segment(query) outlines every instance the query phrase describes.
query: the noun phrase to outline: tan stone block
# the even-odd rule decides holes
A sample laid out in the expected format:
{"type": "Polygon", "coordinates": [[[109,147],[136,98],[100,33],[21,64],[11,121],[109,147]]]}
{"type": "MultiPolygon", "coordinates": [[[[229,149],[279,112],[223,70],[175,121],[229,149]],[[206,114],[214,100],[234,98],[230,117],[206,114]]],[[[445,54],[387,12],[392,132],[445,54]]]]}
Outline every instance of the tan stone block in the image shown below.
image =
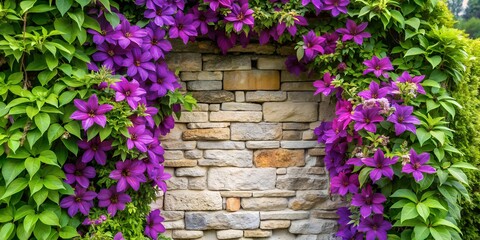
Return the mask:
{"type": "Polygon", "coordinates": [[[162,141],[162,146],[167,150],[191,150],[195,149],[196,146],[196,142],[194,141],[164,141],[163,143],[162,141]]]}
{"type": "Polygon", "coordinates": [[[235,71],[225,72],[224,75],[223,86],[225,90],[280,90],[280,75],[278,71],[272,70],[250,70],[248,71],[235,71]]]}
{"type": "Polygon", "coordinates": [[[245,230],[244,233],[244,237],[259,238],[263,238],[272,236],[272,231],[269,231],[257,229],[258,230],[245,230]]]}
{"type": "Polygon", "coordinates": [[[236,198],[245,197],[250,197],[252,196],[252,192],[248,191],[221,191],[220,193],[222,197],[238,197],[236,198]]]}
{"type": "Polygon", "coordinates": [[[287,82],[281,84],[281,90],[284,91],[312,91],[316,90],[314,86],[313,87],[313,82],[287,82]]]}
{"type": "Polygon", "coordinates": [[[170,69],[173,70],[179,69],[182,71],[201,71],[202,69],[202,55],[199,53],[169,53],[166,58],[166,62],[170,69]]]}
{"type": "Polygon", "coordinates": [[[268,102],[263,104],[264,120],[270,122],[308,122],[317,121],[318,115],[318,104],[309,102],[284,102],[280,103],[274,102],[268,102]]]}
{"type": "Polygon", "coordinates": [[[197,166],[197,160],[183,159],[181,160],[167,160],[163,163],[165,167],[192,167],[197,166]]]}
{"type": "Polygon", "coordinates": [[[205,81],[214,80],[222,80],[223,78],[223,72],[217,71],[211,71],[213,72],[207,71],[204,71],[200,72],[182,72],[180,73],[180,77],[182,81],[200,81],[207,80],[205,81]]]}
{"type": "MultiPolygon", "coordinates": [[[[219,122],[217,123],[213,123],[207,122],[209,123],[190,123],[187,125],[189,129],[206,128],[222,128],[229,127],[230,125],[230,123],[223,123],[219,122]]],[[[182,132],[186,130],[187,129],[183,129],[182,132]]],[[[167,136],[171,134],[170,132],[167,136]]],[[[179,137],[178,139],[180,139],[179,137]]]]}
{"type": "Polygon", "coordinates": [[[175,123],[175,127],[169,131],[171,132],[166,135],[167,136],[160,136],[160,141],[161,139],[162,143],[167,140],[181,140],[181,138],[183,131],[187,129],[187,125],[183,123],[175,123]]]}
{"type": "Polygon", "coordinates": [[[226,140],[230,139],[230,129],[228,128],[212,128],[210,129],[193,129],[184,131],[182,136],[183,140],[226,140]]]}
{"type": "Polygon", "coordinates": [[[311,211],[311,215],[313,218],[326,219],[338,219],[339,217],[336,211],[329,211],[317,210],[313,210],[311,211]]]}
{"type": "Polygon", "coordinates": [[[281,229],[288,228],[290,225],[291,221],[289,220],[267,220],[265,221],[261,221],[260,226],[261,229],[281,229]]]}
{"type": "Polygon", "coordinates": [[[308,151],[308,155],[313,156],[324,156],[325,154],[325,149],[323,148],[312,148],[314,149],[309,149],[308,151]]]}
{"type": "Polygon", "coordinates": [[[251,58],[245,55],[239,56],[230,56],[210,55],[205,55],[203,58],[203,69],[211,71],[219,71],[242,70],[247,70],[251,69],[251,58]]]}
{"type": "Polygon", "coordinates": [[[262,119],[262,112],[242,111],[243,112],[231,111],[220,111],[218,112],[211,112],[210,115],[210,121],[215,122],[260,122],[262,119]]]}
{"type": "Polygon", "coordinates": [[[220,103],[234,101],[234,94],[235,93],[227,91],[220,90],[216,91],[195,91],[191,92],[193,97],[200,103],[220,103]]]}
{"type": "Polygon", "coordinates": [[[271,54],[275,52],[275,48],[274,46],[269,44],[265,45],[261,45],[257,43],[250,43],[245,47],[244,47],[241,45],[237,45],[229,49],[228,52],[250,53],[261,54],[271,54]]]}
{"type": "Polygon", "coordinates": [[[252,92],[247,92],[246,95],[246,101],[249,102],[274,102],[283,101],[287,99],[287,93],[282,91],[256,91],[252,92]]]}
{"type": "Polygon", "coordinates": [[[302,138],[302,134],[304,134],[300,131],[283,131],[282,139],[285,140],[301,140],[302,138]]]}
{"type": "Polygon", "coordinates": [[[172,235],[174,239],[195,239],[203,237],[203,231],[184,230],[173,230],[173,235],[172,235]]]}
{"type": "MultiPolygon", "coordinates": [[[[296,192],[291,190],[281,190],[275,189],[275,190],[257,191],[252,192],[254,198],[255,197],[291,197],[296,196],[296,192]]],[[[284,167],[283,169],[285,169],[284,167]]]]}
{"type": "Polygon", "coordinates": [[[219,192],[203,191],[177,190],[173,191],[167,191],[164,202],[164,210],[183,210],[192,211],[215,210],[222,210],[222,198],[219,192]]]}
{"type": "Polygon", "coordinates": [[[238,102],[245,102],[245,92],[241,91],[236,91],[235,94],[235,101],[238,102]]]}
{"type": "Polygon", "coordinates": [[[243,235],[243,231],[241,230],[236,230],[230,229],[232,230],[220,230],[216,232],[216,234],[217,238],[222,240],[225,239],[237,239],[242,237],[243,235]]]}
{"type": "Polygon", "coordinates": [[[240,198],[236,197],[229,197],[231,198],[226,198],[226,210],[232,212],[238,211],[240,208],[240,198]]]}
{"type": "Polygon", "coordinates": [[[242,209],[249,210],[259,210],[266,211],[277,210],[281,210],[286,209],[288,205],[288,201],[286,198],[272,197],[266,197],[262,198],[242,198],[241,203],[242,209]]]}
{"type": "Polygon", "coordinates": [[[254,163],[256,167],[284,167],[301,166],[305,166],[304,157],[304,150],[298,150],[276,149],[270,149],[266,150],[256,150],[254,153],[254,163]]]}
{"type": "Polygon", "coordinates": [[[176,122],[181,123],[201,122],[208,122],[208,113],[206,112],[182,112],[180,117],[178,120],[175,115],[176,122]]]}
{"type": "Polygon", "coordinates": [[[263,69],[282,70],[286,70],[286,66],[285,64],[286,58],[270,57],[259,57],[257,61],[257,68],[259,69],[263,69]]]}

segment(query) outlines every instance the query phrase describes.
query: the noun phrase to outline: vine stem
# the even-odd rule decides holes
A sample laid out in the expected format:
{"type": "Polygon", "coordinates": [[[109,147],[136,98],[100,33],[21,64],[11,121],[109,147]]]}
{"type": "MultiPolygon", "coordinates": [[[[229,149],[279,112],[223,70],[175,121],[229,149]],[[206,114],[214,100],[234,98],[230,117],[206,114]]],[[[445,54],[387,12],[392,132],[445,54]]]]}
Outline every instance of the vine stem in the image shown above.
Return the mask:
{"type": "MultiPolygon", "coordinates": [[[[20,63],[21,64],[20,69],[21,72],[22,70],[24,74],[23,87],[25,89],[27,89],[30,85],[29,80],[28,82],[28,77],[25,65],[25,51],[24,49],[20,63]]],[[[23,44],[25,50],[26,29],[27,25],[27,18],[28,12],[25,12],[23,20],[23,44]]]]}

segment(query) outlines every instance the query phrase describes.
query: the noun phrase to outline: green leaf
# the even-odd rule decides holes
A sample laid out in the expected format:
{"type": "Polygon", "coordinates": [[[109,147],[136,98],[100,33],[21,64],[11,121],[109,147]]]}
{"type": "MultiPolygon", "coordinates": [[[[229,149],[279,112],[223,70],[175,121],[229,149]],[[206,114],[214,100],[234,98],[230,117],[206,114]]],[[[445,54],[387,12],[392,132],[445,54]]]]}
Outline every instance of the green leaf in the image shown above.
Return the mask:
{"type": "Polygon", "coordinates": [[[22,223],[21,225],[17,225],[17,231],[16,233],[19,240],[29,240],[31,235],[31,232],[26,232],[24,227],[22,223]]]}
{"type": "Polygon", "coordinates": [[[71,134],[79,138],[80,139],[82,139],[80,127],[80,124],[76,121],[72,121],[65,125],[64,124],[64,128],[71,134]]]}
{"type": "Polygon", "coordinates": [[[402,208],[401,215],[401,222],[403,222],[406,220],[413,219],[417,217],[419,215],[416,209],[416,205],[413,203],[408,203],[402,208]]]}
{"type": "MultiPolygon", "coordinates": [[[[33,7],[36,2],[36,0],[22,0],[20,3],[20,8],[21,8],[23,13],[27,12],[29,9],[33,7]]],[[[0,238],[3,239],[5,238],[0,238]]]]}
{"type": "Polygon", "coordinates": [[[37,127],[40,131],[43,135],[48,128],[49,128],[50,122],[50,116],[46,113],[39,113],[34,117],[34,121],[37,127]]]}
{"type": "Polygon", "coordinates": [[[302,47],[298,47],[300,48],[297,48],[296,55],[299,62],[304,56],[304,49],[302,47]]]}
{"type": "Polygon", "coordinates": [[[416,131],[416,135],[419,141],[421,147],[424,143],[431,138],[431,134],[428,132],[423,128],[418,128],[416,131]]]}
{"type": "Polygon", "coordinates": [[[71,226],[66,226],[59,230],[59,236],[64,239],[70,239],[79,236],[78,232],[77,232],[76,228],[75,228],[71,226]]]}
{"type": "Polygon", "coordinates": [[[61,140],[64,145],[68,150],[76,155],[78,154],[78,145],[76,140],[70,139],[61,139],[61,140]]]}
{"type": "Polygon", "coordinates": [[[445,102],[441,101],[443,102],[440,102],[441,106],[452,116],[453,119],[455,116],[456,111],[455,109],[451,103],[445,102]]]}
{"type": "Polygon", "coordinates": [[[425,52],[425,51],[419,48],[415,47],[412,47],[414,48],[410,48],[405,54],[405,57],[410,56],[418,55],[426,53],[425,52]]]}
{"type": "Polygon", "coordinates": [[[456,179],[462,183],[468,185],[468,179],[466,175],[461,169],[453,167],[451,167],[447,169],[450,174],[456,179]]]}
{"type": "Polygon", "coordinates": [[[26,169],[30,176],[30,180],[35,175],[40,168],[40,160],[37,158],[30,157],[26,159],[24,164],[26,169]]]}
{"type": "Polygon", "coordinates": [[[39,240],[47,240],[49,237],[51,230],[51,226],[46,225],[40,222],[38,222],[34,230],[34,236],[39,240]]]}
{"type": "Polygon", "coordinates": [[[414,227],[414,231],[415,237],[414,239],[419,240],[423,240],[427,238],[430,234],[429,228],[425,225],[418,225],[414,227]]]}
{"type": "Polygon", "coordinates": [[[61,107],[62,106],[69,103],[73,101],[74,98],[76,97],[77,93],[76,91],[65,91],[67,92],[63,92],[59,97],[59,102],[61,107]]]}
{"type": "Polygon", "coordinates": [[[102,31],[100,26],[98,22],[94,19],[88,16],[85,16],[84,23],[83,22],[83,27],[87,29],[92,29],[98,32],[100,32],[102,31]]]}
{"type": "Polygon", "coordinates": [[[441,131],[430,131],[430,134],[439,141],[441,145],[444,145],[445,141],[445,133],[441,131]]]}
{"type": "Polygon", "coordinates": [[[434,226],[441,226],[439,225],[450,227],[454,229],[458,232],[461,232],[461,230],[453,223],[445,219],[438,219],[431,225],[434,226]]]}
{"type": "Polygon", "coordinates": [[[460,168],[474,170],[478,170],[478,168],[468,163],[464,162],[458,162],[453,164],[452,163],[451,167],[460,168]]]}
{"type": "Polygon", "coordinates": [[[39,216],[40,221],[45,224],[47,225],[54,226],[60,226],[59,222],[59,218],[58,217],[53,211],[49,210],[44,210],[39,216]]]}
{"type": "Polygon", "coordinates": [[[112,132],[112,128],[110,126],[106,126],[106,127],[101,129],[99,133],[100,137],[100,140],[103,141],[110,136],[111,132],[112,132]]]}
{"type": "Polygon", "coordinates": [[[441,56],[436,55],[431,57],[426,57],[427,61],[432,65],[432,68],[436,68],[441,62],[442,60],[441,56]]]}
{"type": "Polygon", "coordinates": [[[111,11],[110,4],[110,0],[99,0],[106,9],[106,10],[111,11]]]}
{"type": "Polygon", "coordinates": [[[46,64],[47,62],[47,67],[52,71],[57,67],[59,62],[58,63],[58,58],[57,58],[53,55],[51,53],[47,53],[43,56],[45,56],[46,64]]]}
{"type": "Polygon", "coordinates": [[[71,19],[76,22],[79,29],[82,29],[82,26],[84,22],[85,17],[84,16],[84,12],[80,9],[79,9],[74,13],[68,12],[68,14],[71,19]]]}
{"type": "Polygon", "coordinates": [[[13,220],[13,213],[11,208],[10,207],[7,207],[0,209],[0,223],[4,223],[13,220]]]}
{"type": "Polygon", "coordinates": [[[73,3],[73,0],[55,0],[57,8],[58,9],[62,16],[70,9],[73,3]]]}
{"type": "Polygon", "coordinates": [[[451,235],[448,231],[448,230],[443,227],[435,227],[437,228],[431,227],[430,230],[430,232],[432,236],[435,240],[449,240],[451,239],[451,235]]]}
{"type": "Polygon", "coordinates": [[[421,202],[417,204],[416,209],[419,214],[423,219],[426,223],[429,215],[430,215],[430,211],[429,207],[424,204],[424,203],[421,202]]]}
{"type": "Polygon", "coordinates": [[[405,25],[406,24],[412,27],[416,30],[418,30],[418,29],[420,25],[420,19],[419,19],[415,17],[414,17],[412,18],[411,18],[405,21],[405,25]]]}
{"type": "Polygon", "coordinates": [[[52,79],[57,75],[57,71],[55,68],[53,71],[47,70],[45,70],[39,73],[37,77],[43,87],[45,85],[52,79]]]}
{"type": "Polygon", "coordinates": [[[92,0],[74,0],[78,3],[79,3],[82,8],[89,4],[91,1],[92,0]]]}
{"type": "Polygon", "coordinates": [[[33,198],[38,207],[39,207],[44,203],[48,196],[48,192],[50,192],[46,189],[44,188],[42,189],[34,194],[33,193],[33,198]]]}
{"type": "Polygon", "coordinates": [[[27,116],[31,119],[33,119],[34,116],[39,113],[40,110],[36,107],[28,106],[26,108],[26,112],[27,116]]]}
{"type": "Polygon", "coordinates": [[[52,175],[46,175],[44,179],[44,185],[47,189],[54,190],[65,189],[61,180],[56,177],[52,175]]]}
{"type": "Polygon", "coordinates": [[[0,199],[4,199],[25,189],[28,184],[28,180],[24,178],[16,178],[11,184],[7,186],[6,190],[2,197],[0,199]]]}
{"type": "Polygon", "coordinates": [[[32,130],[27,133],[27,139],[30,146],[33,147],[34,145],[42,135],[40,131],[37,129],[33,130],[32,130]]]}
{"type": "Polygon", "coordinates": [[[430,87],[441,88],[440,84],[437,82],[433,80],[429,80],[431,79],[427,80],[426,80],[421,83],[422,86],[426,86],[430,87]]]}
{"type": "Polygon", "coordinates": [[[418,199],[415,193],[412,191],[408,189],[400,189],[396,191],[389,197],[404,198],[409,199],[411,201],[415,203],[419,202],[418,201],[418,199]]]}
{"type": "Polygon", "coordinates": [[[104,15],[106,19],[112,26],[114,28],[119,25],[120,21],[120,20],[119,16],[115,13],[111,12],[107,12],[109,13],[104,13],[104,15]]]}
{"type": "Polygon", "coordinates": [[[32,101],[26,98],[17,98],[8,103],[7,106],[4,107],[7,108],[11,108],[18,105],[19,105],[23,103],[30,102],[32,101]]]}
{"type": "Polygon", "coordinates": [[[399,22],[401,27],[403,28],[405,24],[405,20],[403,16],[399,11],[395,10],[390,10],[391,15],[393,19],[394,19],[398,22],[399,22]]]}
{"type": "Polygon", "coordinates": [[[2,172],[3,178],[5,181],[5,185],[9,185],[20,173],[22,173],[25,168],[23,163],[22,161],[9,159],[3,164],[2,168],[2,172]]]}
{"type": "Polygon", "coordinates": [[[35,225],[38,220],[38,216],[34,214],[28,214],[30,215],[26,215],[24,219],[23,224],[24,227],[26,232],[30,232],[34,229],[35,225]]]}
{"type": "Polygon", "coordinates": [[[35,212],[32,206],[28,205],[23,205],[25,206],[22,206],[15,211],[14,220],[15,221],[17,221],[25,217],[25,216],[30,214],[34,214],[35,212]]]}
{"type": "Polygon", "coordinates": [[[373,169],[374,168],[367,167],[365,168],[363,168],[360,173],[359,176],[360,187],[362,187],[365,183],[367,180],[370,173],[373,169]]]}
{"type": "Polygon", "coordinates": [[[13,223],[6,223],[5,226],[4,224],[0,230],[0,239],[9,239],[13,232],[14,232],[15,226],[13,223]]]}
{"type": "Polygon", "coordinates": [[[29,10],[30,13],[42,13],[51,11],[55,9],[55,7],[51,6],[50,6],[47,4],[39,4],[37,5],[36,5],[29,10]]]}
{"type": "Polygon", "coordinates": [[[65,130],[60,124],[56,123],[53,123],[49,128],[47,135],[49,143],[50,144],[52,144],[53,141],[57,139],[61,136],[62,136],[65,131],[65,130]]]}

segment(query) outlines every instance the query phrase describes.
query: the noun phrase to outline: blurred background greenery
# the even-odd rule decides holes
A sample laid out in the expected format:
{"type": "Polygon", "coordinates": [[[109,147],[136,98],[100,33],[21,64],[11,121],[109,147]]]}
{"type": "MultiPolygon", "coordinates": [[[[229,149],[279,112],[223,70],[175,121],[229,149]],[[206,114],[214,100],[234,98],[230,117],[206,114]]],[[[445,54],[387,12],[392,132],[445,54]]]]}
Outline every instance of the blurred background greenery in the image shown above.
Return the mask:
{"type": "Polygon", "coordinates": [[[455,25],[457,28],[465,30],[469,34],[470,38],[480,38],[480,0],[448,0],[447,2],[449,8],[454,15],[457,21],[455,25]]]}

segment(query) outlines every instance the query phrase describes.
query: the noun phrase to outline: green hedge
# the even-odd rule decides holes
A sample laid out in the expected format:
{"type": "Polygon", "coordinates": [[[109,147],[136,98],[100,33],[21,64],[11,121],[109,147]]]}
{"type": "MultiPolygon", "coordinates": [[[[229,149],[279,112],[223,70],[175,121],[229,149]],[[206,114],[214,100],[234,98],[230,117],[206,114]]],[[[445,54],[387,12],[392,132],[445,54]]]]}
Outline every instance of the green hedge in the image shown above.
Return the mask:
{"type": "MultiPolygon", "coordinates": [[[[458,84],[454,90],[453,95],[464,108],[458,111],[458,115],[455,122],[455,132],[456,147],[465,154],[462,158],[464,161],[480,167],[480,72],[480,40],[469,40],[470,44],[469,50],[470,60],[467,66],[467,71],[463,80],[458,84]]],[[[462,216],[461,227],[465,240],[480,240],[480,171],[471,171],[467,173],[470,181],[469,192],[470,192],[471,202],[464,201],[462,204],[463,209],[462,216]]]]}

